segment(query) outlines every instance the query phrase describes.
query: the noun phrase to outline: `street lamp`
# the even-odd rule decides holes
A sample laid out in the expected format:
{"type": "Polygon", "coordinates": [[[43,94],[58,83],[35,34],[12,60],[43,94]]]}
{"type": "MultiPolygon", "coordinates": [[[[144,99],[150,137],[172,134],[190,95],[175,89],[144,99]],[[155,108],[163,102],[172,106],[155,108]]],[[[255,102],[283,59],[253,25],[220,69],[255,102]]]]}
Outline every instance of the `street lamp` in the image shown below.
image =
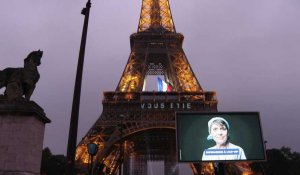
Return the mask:
{"type": "Polygon", "coordinates": [[[79,113],[80,102],[81,88],[82,78],[84,59],[85,50],[87,34],[88,26],[89,16],[91,5],[91,0],[87,0],[86,7],[82,10],[81,14],[85,16],[84,21],[82,35],[81,39],[79,55],[78,60],[76,76],[74,91],[71,115],[69,133],[67,151],[67,158],[66,175],[74,175],[75,173],[74,169],[75,157],[76,148],[77,136],[78,125],[79,113]]]}
{"type": "Polygon", "coordinates": [[[93,165],[93,157],[97,154],[98,150],[98,148],[97,144],[96,144],[92,142],[91,142],[87,144],[88,153],[89,153],[91,160],[90,158],[90,163],[88,168],[89,170],[89,175],[92,175],[93,165]]]}
{"type": "Polygon", "coordinates": [[[122,167],[124,156],[124,152],[123,143],[124,145],[123,136],[123,120],[125,117],[126,116],[122,114],[120,115],[119,116],[120,120],[121,118],[120,125],[120,133],[121,131],[120,138],[120,162],[119,175],[122,175],[122,167]]]}

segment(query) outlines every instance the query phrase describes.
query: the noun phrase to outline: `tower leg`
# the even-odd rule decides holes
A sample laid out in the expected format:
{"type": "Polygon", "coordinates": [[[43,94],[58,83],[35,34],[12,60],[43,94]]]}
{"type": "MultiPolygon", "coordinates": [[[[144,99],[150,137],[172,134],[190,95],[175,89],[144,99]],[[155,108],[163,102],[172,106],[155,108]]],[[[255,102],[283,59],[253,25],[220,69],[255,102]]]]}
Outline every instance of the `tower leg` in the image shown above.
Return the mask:
{"type": "Polygon", "coordinates": [[[224,163],[220,163],[222,162],[218,163],[213,163],[215,175],[225,175],[224,168],[224,163]]]}
{"type": "Polygon", "coordinates": [[[124,163],[124,167],[123,169],[124,175],[147,175],[147,159],[146,155],[134,155],[134,153],[132,153],[129,157],[124,163]]]}
{"type": "MultiPolygon", "coordinates": [[[[165,175],[177,175],[178,173],[178,169],[177,164],[176,157],[172,156],[169,156],[165,157],[165,162],[164,160],[165,168],[165,175]]],[[[175,155],[177,154],[172,154],[175,155]]]]}

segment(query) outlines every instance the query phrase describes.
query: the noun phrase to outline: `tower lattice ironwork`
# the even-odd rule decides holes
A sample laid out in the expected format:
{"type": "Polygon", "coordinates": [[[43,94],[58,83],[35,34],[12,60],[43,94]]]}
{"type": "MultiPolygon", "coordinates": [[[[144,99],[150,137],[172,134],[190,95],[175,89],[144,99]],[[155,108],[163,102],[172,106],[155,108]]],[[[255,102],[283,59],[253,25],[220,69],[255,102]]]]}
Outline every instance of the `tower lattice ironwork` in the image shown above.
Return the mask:
{"type": "MultiPolygon", "coordinates": [[[[176,156],[175,129],[175,111],[217,111],[217,103],[215,92],[208,92],[203,90],[198,81],[187,59],[182,47],[184,36],[176,32],[168,0],[143,0],[137,33],[131,34],[130,39],[131,51],[128,61],[115,91],[111,92],[104,92],[103,107],[103,111],[101,115],[79,144],[76,153],[76,167],[80,170],[87,170],[87,166],[89,159],[86,145],[91,142],[98,143],[99,149],[93,164],[98,165],[104,163],[110,174],[114,174],[122,168],[123,174],[138,175],[147,175],[148,172],[149,162],[158,161],[163,162],[165,174],[177,174],[176,165],[177,160],[176,156]],[[153,91],[149,92],[145,91],[146,78],[151,75],[155,75],[164,77],[165,81],[172,86],[172,92],[157,92],[153,91]]],[[[195,164],[191,164],[191,168],[195,174],[199,174],[204,171],[211,172],[213,168],[211,164],[203,165],[195,164]]]]}

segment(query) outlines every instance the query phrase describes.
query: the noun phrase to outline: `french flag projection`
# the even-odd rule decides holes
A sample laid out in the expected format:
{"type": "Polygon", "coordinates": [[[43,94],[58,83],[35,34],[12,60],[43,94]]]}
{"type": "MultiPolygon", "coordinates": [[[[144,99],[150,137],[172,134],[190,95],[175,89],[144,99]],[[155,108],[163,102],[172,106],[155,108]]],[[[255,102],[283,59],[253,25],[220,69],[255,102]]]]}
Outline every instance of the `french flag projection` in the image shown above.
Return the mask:
{"type": "Polygon", "coordinates": [[[158,91],[163,92],[171,92],[172,91],[172,87],[164,81],[159,77],[157,77],[158,83],[158,91]]]}

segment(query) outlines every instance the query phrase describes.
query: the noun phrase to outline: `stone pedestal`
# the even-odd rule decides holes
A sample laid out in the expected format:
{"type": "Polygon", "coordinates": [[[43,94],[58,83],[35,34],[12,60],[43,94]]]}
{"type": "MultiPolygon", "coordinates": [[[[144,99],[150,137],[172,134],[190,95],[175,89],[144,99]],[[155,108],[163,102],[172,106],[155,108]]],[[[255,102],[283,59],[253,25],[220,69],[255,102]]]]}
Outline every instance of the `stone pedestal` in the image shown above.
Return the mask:
{"type": "Polygon", "coordinates": [[[41,107],[31,100],[30,102],[22,101],[11,102],[4,100],[0,100],[0,175],[39,175],[40,173],[41,160],[43,145],[44,132],[45,128],[45,124],[51,122],[46,116],[41,107]]]}

